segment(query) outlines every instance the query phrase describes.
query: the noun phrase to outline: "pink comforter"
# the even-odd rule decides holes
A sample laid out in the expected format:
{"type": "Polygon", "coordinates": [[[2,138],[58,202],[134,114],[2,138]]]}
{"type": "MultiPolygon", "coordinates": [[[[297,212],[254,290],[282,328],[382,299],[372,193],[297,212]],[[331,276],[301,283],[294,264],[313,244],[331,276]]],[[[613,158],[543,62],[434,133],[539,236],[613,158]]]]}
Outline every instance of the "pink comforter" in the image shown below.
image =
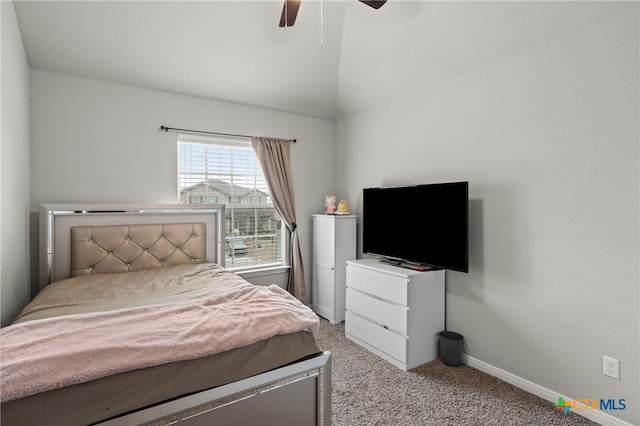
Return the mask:
{"type": "Polygon", "coordinates": [[[255,286],[193,302],[139,307],[99,313],[78,314],[24,322],[0,329],[0,398],[2,402],[57,388],[93,380],[114,374],[176,361],[194,359],[248,345],[274,336],[305,330],[315,333],[319,326],[318,317],[308,308],[278,286],[272,285],[268,287],[255,286]]]}

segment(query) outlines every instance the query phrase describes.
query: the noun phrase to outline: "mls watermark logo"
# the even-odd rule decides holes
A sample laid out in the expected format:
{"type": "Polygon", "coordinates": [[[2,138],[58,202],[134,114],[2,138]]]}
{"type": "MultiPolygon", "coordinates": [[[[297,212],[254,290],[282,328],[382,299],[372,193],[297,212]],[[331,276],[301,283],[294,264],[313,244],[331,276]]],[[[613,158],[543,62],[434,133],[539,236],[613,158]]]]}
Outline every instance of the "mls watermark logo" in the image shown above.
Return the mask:
{"type": "Polygon", "coordinates": [[[571,410],[577,411],[592,410],[611,410],[620,411],[626,409],[626,399],[597,399],[583,398],[571,400],[559,396],[557,403],[553,405],[566,416],[571,410]]]}

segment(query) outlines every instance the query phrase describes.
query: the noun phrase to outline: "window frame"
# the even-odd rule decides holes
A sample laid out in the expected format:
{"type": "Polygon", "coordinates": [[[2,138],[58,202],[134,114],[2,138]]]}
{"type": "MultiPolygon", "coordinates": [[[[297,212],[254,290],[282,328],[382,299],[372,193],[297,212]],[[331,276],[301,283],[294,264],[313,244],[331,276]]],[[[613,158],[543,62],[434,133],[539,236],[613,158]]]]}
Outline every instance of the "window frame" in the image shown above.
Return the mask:
{"type": "MultiPolygon", "coordinates": [[[[259,195],[248,192],[246,198],[246,203],[242,203],[242,197],[232,193],[228,202],[214,203],[225,206],[225,223],[223,227],[225,231],[225,241],[220,245],[223,252],[224,266],[236,273],[272,269],[289,268],[289,232],[284,221],[272,202],[268,201],[271,195],[265,180],[264,185],[267,195],[267,201],[262,203],[253,203],[259,195]],[[258,260],[258,257],[246,257],[247,261],[243,262],[234,256],[237,250],[251,252],[246,242],[250,241],[254,250],[259,250],[264,237],[269,237],[269,234],[261,234],[259,228],[253,234],[247,234],[240,238],[234,235],[235,224],[237,213],[243,210],[254,210],[254,226],[260,215],[260,210],[266,210],[270,211],[279,227],[275,228],[274,253],[279,258],[269,262],[251,263],[258,260]],[[243,240],[239,247],[235,246],[234,240],[243,240]],[[240,203],[235,203],[231,201],[240,201],[240,203]],[[231,246],[231,255],[228,253],[231,246]]],[[[178,203],[195,204],[183,200],[182,191],[195,184],[186,185],[184,177],[185,173],[180,152],[182,143],[218,146],[223,146],[232,148],[250,148],[252,153],[253,148],[250,140],[242,138],[232,138],[178,133],[176,142],[177,192],[178,203]]],[[[199,195],[184,195],[185,200],[197,197],[202,201],[197,205],[210,204],[206,201],[220,196],[204,192],[199,195]]],[[[258,171],[262,174],[260,165],[254,153],[253,158],[258,171]]],[[[208,172],[204,172],[205,179],[198,184],[208,182],[208,172]]],[[[270,223],[266,231],[270,230],[273,223],[270,223]]],[[[263,193],[265,189],[257,189],[263,193]]]]}

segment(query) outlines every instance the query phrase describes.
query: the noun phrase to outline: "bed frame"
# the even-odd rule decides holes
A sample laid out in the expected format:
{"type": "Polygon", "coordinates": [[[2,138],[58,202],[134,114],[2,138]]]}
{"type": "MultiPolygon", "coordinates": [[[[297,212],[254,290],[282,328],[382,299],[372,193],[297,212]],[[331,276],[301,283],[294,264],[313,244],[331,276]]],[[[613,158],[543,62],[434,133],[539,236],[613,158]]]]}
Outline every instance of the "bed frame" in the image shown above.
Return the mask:
{"type": "MultiPolygon", "coordinates": [[[[164,424],[205,425],[221,424],[228,425],[331,425],[331,354],[326,351],[320,355],[251,377],[152,406],[103,421],[100,426],[164,424]]],[[[71,277],[71,229],[80,226],[124,226],[182,224],[202,223],[205,227],[206,241],[205,246],[206,254],[205,261],[224,265],[224,205],[128,204],[123,205],[107,204],[42,204],[40,210],[40,254],[39,281],[41,290],[50,282],[71,277]]]]}

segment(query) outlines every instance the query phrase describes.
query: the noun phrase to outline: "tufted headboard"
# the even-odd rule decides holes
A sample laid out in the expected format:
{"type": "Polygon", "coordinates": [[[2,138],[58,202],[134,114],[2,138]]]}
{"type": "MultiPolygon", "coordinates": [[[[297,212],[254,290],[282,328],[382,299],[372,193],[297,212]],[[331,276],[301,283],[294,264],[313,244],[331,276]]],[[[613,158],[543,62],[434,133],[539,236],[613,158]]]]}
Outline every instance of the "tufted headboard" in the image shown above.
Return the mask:
{"type": "Polygon", "coordinates": [[[97,273],[128,272],[142,269],[181,264],[204,263],[206,255],[206,236],[204,223],[125,225],[119,226],[87,226],[71,228],[71,276],[86,275],[97,273]]]}
{"type": "Polygon", "coordinates": [[[224,205],[203,205],[165,204],[158,205],[130,204],[109,205],[105,204],[43,204],[40,208],[40,239],[39,282],[41,290],[50,282],[75,276],[93,273],[121,272],[166,265],[209,262],[224,265],[224,205]]]}

